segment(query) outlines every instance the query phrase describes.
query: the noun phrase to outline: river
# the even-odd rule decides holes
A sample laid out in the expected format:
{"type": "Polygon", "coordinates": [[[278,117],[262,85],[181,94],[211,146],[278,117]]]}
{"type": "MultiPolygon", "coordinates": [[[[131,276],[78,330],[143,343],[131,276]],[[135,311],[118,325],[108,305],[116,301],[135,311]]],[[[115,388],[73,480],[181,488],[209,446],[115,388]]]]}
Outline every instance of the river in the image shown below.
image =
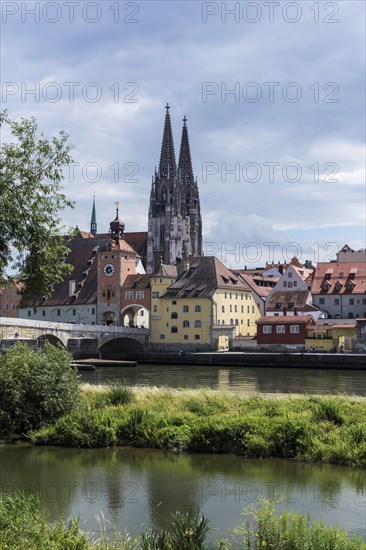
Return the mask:
{"type": "Polygon", "coordinates": [[[356,395],[366,396],[366,372],[359,370],[346,370],[278,368],[226,367],[198,365],[158,365],[140,364],[136,367],[97,367],[96,371],[80,371],[81,381],[93,384],[99,384],[114,381],[125,381],[127,385],[145,386],[143,385],[179,387],[208,387],[214,389],[237,391],[249,393],[255,392],[266,393],[300,393],[304,392],[312,394],[326,393],[356,395]]]}
{"type": "MultiPolygon", "coordinates": [[[[314,519],[323,519],[327,525],[339,525],[350,533],[365,537],[365,514],[366,472],[362,470],[326,465],[307,464],[278,459],[257,460],[228,455],[180,454],[165,451],[125,448],[101,449],[79,449],[48,447],[30,447],[26,445],[0,445],[1,489],[7,491],[18,489],[39,494],[41,499],[41,507],[49,512],[51,518],[78,516],[82,529],[91,531],[98,537],[105,528],[109,534],[116,528],[133,534],[142,529],[153,527],[160,528],[167,527],[171,512],[199,507],[210,521],[213,528],[211,540],[229,536],[232,529],[242,524],[242,508],[255,504],[262,497],[283,499],[277,506],[278,511],[286,509],[309,515],[314,519]]],[[[238,541],[232,548],[240,548],[238,541]]]]}

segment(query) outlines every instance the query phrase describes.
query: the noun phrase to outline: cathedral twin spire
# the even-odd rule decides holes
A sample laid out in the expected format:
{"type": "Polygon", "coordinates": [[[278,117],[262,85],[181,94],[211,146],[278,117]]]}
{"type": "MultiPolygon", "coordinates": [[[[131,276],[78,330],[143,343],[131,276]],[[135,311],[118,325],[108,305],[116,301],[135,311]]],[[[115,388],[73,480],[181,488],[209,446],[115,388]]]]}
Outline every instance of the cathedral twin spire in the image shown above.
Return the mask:
{"type": "Polygon", "coordinates": [[[192,183],[194,182],[190,148],[188,135],[187,120],[186,115],[183,119],[183,126],[178,168],[177,170],[173,136],[170,114],[170,107],[168,103],[165,107],[166,111],[160,160],[159,169],[159,174],[160,178],[164,177],[168,179],[173,178],[179,175],[183,183],[192,183]]]}
{"type": "Polygon", "coordinates": [[[159,168],[155,173],[152,183],[150,199],[148,231],[147,260],[147,270],[149,274],[158,269],[162,257],[165,264],[173,264],[186,259],[190,256],[200,256],[202,252],[202,224],[200,210],[199,194],[197,182],[194,178],[192,164],[186,116],[184,117],[178,167],[176,161],[169,104],[167,104],[165,118],[159,168]]]}

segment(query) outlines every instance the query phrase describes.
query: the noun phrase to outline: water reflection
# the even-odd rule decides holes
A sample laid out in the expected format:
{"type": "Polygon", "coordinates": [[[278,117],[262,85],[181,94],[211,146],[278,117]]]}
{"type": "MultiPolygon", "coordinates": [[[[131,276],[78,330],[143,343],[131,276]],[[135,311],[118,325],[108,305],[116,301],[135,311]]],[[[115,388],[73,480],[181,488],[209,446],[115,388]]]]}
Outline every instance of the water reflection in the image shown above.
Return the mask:
{"type": "Polygon", "coordinates": [[[242,522],[242,510],[262,497],[281,499],[277,509],[289,509],[323,519],[329,525],[338,524],[349,531],[365,537],[365,504],[366,472],[362,470],[322,465],[315,465],[283,460],[250,460],[229,455],[181,454],[153,450],[121,448],[105,449],[78,449],[13,446],[0,446],[1,490],[11,491],[16,488],[40,494],[42,508],[48,510],[52,519],[77,515],[83,528],[99,534],[103,526],[97,518],[103,513],[108,531],[114,527],[134,533],[146,527],[166,528],[171,514],[178,509],[184,511],[197,507],[202,509],[214,527],[220,527],[211,534],[214,539],[223,536],[242,522]]]}
{"type": "Polygon", "coordinates": [[[143,385],[181,387],[197,387],[202,386],[215,389],[239,391],[249,393],[257,392],[266,393],[282,392],[287,393],[299,392],[314,393],[342,393],[360,395],[366,395],[366,371],[328,370],[305,369],[236,367],[160,365],[139,365],[135,368],[107,367],[100,367],[93,371],[82,371],[80,381],[95,384],[104,383],[109,380],[125,380],[128,385],[143,385]]]}

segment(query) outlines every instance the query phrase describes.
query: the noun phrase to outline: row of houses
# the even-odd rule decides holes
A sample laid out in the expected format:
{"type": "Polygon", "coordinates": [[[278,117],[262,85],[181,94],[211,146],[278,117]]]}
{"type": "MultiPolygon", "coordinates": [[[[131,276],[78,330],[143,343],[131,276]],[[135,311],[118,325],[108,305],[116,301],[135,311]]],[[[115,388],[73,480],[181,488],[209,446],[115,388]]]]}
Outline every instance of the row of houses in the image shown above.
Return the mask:
{"type": "Polygon", "coordinates": [[[21,303],[20,285],[5,285],[0,291],[0,316],[59,322],[124,325],[150,328],[151,344],[167,349],[185,345],[201,349],[226,349],[230,346],[252,345],[255,337],[259,346],[290,346],[320,349],[324,351],[353,348],[356,340],[357,322],[366,317],[366,264],[365,251],[353,251],[346,245],[338,254],[335,262],[323,262],[314,267],[308,262],[303,265],[294,257],[289,264],[273,264],[255,269],[230,270],[215,257],[191,257],[174,265],[161,264],[151,276],[145,273],[142,253],[146,234],[126,233],[117,212],[108,234],[96,234],[80,232],[69,243],[70,253],[67,261],[74,267],[67,281],[53,285],[51,297],[41,297],[30,308],[21,303]]]}

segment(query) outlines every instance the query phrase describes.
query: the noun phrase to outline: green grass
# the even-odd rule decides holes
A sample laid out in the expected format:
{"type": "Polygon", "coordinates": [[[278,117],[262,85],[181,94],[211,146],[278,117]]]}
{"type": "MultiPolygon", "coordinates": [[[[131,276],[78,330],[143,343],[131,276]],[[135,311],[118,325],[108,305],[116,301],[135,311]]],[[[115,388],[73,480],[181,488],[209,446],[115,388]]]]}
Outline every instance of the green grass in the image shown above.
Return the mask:
{"type": "Polygon", "coordinates": [[[80,530],[77,520],[73,518],[67,525],[61,520],[49,524],[47,517],[39,512],[39,504],[37,498],[19,493],[12,495],[0,495],[0,550],[16,550],[23,548],[30,550],[203,550],[213,549],[228,550],[233,547],[249,550],[263,550],[263,548],[273,550],[366,550],[366,545],[359,539],[351,538],[337,527],[329,528],[319,521],[311,523],[309,517],[286,512],[279,516],[275,514],[273,502],[263,501],[260,507],[244,511],[245,520],[242,526],[235,530],[231,538],[232,544],[228,540],[207,543],[207,535],[211,528],[206,518],[198,511],[183,514],[179,512],[172,514],[169,528],[165,530],[151,530],[132,537],[127,534],[114,533],[114,540],[110,541],[105,537],[93,542],[88,533],[84,533],[80,530]]]}
{"type": "Polygon", "coordinates": [[[194,452],[234,453],[249,457],[280,457],[312,462],[324,462],[349,466],[366,467],[366,399],[358,397],[324,396],[244,396],[232,392],[228,393],[202,389],[176,391],[167,389],[147,388],[139,389],[117,388],[115,398],[111,399],[111,388],[93,389],[85,387],[80,407],[50,425],[30,434],[31,440],[36,444],[46,444],[85,447],[103,447],[121,445],[179,450],[194,452]]]}

